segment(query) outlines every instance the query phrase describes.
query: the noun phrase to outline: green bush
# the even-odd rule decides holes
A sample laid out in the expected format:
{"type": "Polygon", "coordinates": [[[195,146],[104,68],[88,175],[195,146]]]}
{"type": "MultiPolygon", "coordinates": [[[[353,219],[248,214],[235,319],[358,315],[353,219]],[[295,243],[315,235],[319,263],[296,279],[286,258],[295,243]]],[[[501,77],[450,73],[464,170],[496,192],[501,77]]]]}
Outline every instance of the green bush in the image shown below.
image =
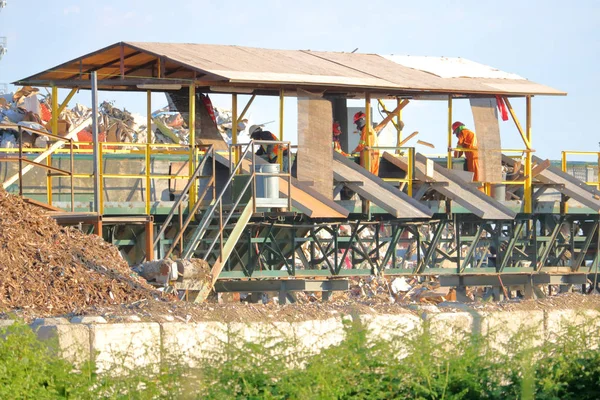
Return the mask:
{"type": "Polygon", "coordinates": [[[530,347],[532,332],[521,332],[502,348],[490,345],[490,338],[477,335],[445,341],[423,333],[386,340],[375,340],[366,328],[356,320],[346,325],[346,335],[344,341],[313,356],[295,352],[297,344],[293,337],[283,341],[280,336],[267,334],[249,344],[232,333],[218,350],[208,354],[193,369],[180,364],[177,359],[164,361],[160,365],[131,371],[124,375],[96,374],[93,362],[76,367],[58,357],[56,342],[39,342],[29,326],[18,323],[7,328],[0,340],[0,399],[96,399],[100,398],[119,399],[465,399],[600,399],[600,355],[598,333],[582,327],[567,327],[542,345],[530,347]]]}

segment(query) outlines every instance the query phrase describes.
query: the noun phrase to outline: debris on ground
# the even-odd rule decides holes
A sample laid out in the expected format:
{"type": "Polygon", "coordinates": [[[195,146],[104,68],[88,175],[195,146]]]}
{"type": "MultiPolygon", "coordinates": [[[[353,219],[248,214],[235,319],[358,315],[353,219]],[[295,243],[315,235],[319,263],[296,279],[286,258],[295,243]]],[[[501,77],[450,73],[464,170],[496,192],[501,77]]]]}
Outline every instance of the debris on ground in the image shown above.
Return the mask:
{"type": "MultiPolygon", "coordinates": [[[[92,109],[81,104],[77,104],[71,109],[65,108],[58,117],[58,132],[52,132],[52,100],[50,94],[44,95],[36,88],[26,86],[13,93],[0,95],[0,148],[11,148],[18,147],[18,133],[16,129],[5,127],[1,125],[19,125],[64,137],[71,134],[76,142],[85,142],[78,146],[85,149],[91,146],[87,143],[92,141],[92,109]]],[[[114,101],[104,101],[99,105],[98,120],[99,138],[100,142],[143,144],[148,142],[148,117],[129,112],[126,108],[118,108],[114,101]]],[[[168,106],[152,112],[149,143],[161,143],[189,145],[189,128],[180,112],[171,110],[168,106]]],[[[232,115],[230,110],[212,106],[209,101],[206,106],[211,108],[209,114],[213,117],[218,130],[226,143],[231,143],[232,115]]],[[[39,135],[24,132],[23,147],[47,147],[52,140],[37,140],[39,135]]],[[[246,131],[249,125],[247,118],[238,122],[238,136],[240,144],[250,141],[246,131]]]]}
{"type": "Polygon", "coordinates": [[[152,301],[159,300],[167,301],[176,299],[153,288],[143,279],[133,272],[114,246],[95,235],[87,235],[74,228],[60,226],[36,207],[28,204],[20,198],[9,194],[0,187],[0,268],[2,276],[0,280],[0,312],[19,310],[38,315],[51,315],[77,312],[87,307],[94,306],[127,304],[142,300],[152,301]]]}

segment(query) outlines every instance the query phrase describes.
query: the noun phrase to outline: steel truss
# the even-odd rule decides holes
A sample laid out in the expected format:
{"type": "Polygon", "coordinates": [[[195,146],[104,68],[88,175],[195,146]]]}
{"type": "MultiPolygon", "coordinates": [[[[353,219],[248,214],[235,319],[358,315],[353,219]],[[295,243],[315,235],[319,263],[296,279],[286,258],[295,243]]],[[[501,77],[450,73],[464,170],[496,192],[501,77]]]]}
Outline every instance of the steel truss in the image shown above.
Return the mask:
{"type": "Polygon", "coordinates": [[[447,275],[451,276],[491,274],[498,276],[517,274],[597,274],[600,264],[599,215],[561,215],[545,214],[528,216],[521,215],[513,221],[482,220],[470,215],[456,214],[451,218],[444,217],[424,222],[392,220],[375,222],[358,220],[348,223],[314,223],[286,221],[254,221],[249,224],[219,278],[250,278],[323,277],[340,277],[370,275],[447,275]]]}

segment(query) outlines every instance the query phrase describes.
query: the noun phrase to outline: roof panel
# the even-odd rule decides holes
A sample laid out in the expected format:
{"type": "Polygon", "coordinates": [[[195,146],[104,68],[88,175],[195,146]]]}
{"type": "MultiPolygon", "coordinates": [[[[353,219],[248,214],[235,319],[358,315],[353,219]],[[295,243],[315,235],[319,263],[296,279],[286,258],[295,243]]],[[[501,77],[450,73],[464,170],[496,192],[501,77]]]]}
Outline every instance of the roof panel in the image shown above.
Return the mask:
{"type": "Polygon", "coordinates": [[[119,61],[122,47],[125,57],[126,71],[125,80],[119,80],[118,84],[127,86],[127,78],[134,78],[144,65],[156,58],[161,57],[167,62],[170,68],[191,73],[195,71],[208,76],[201,79],[219,81],[219,85],[232,85],[243,83],[250,86],[276,88],[283,85],[318,86],[325,89],[382,90],[392,95],[420,92],[452,94],[562,95],[566,93],[525,80],[517,76],[462,59],[460,63],[437,58],[425,62],[423,57],[405,58],[396,57],[391,60],[376,54],[369,54],[291,50],[276,50],[234,46],[196,44],[123,42],[110,46],[15,83],[52,86],[54,80],[76,78],[74,71],[79,71],[80,65],[92,66],[83,72],[97,69],[100,75],[107,73],[114,75],[119,68],[119,61]],[[141,55],[133,55],[138,50],[141,55]]]}

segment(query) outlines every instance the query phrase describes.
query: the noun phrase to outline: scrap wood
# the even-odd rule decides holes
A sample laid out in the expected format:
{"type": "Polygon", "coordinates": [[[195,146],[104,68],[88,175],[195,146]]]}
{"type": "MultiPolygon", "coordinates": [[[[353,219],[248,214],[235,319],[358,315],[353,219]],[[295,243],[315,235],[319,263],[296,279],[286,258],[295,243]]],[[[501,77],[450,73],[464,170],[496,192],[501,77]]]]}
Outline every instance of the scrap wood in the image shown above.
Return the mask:
{"type": "Polygon", "coordinates": [[[416,131],[412,133],[401,142],[399,143],[397,147],[401,147],[403,146],[409,141],[417,135],[420,133],[417,131],[416,131]]]}
{"type": "Polygon", "coordinates": [[[417,144],[419,144],[432,148],[436,148],[434,147],[436,146],[431,143],[420,140],[419,141],[418,139],[417,144]]]}
{"type": "Polygon", "coordinates": [[[59,227],[53,219],[46,215],[38,208],[28,204],[20,198],[0,189],[0,268],[2,279],[0,279],[0,312],[26,309],[40,316],[63,314],[77,312],[91,306],[100,306],[126,304],[144,299],[175,299],[154,289],[142,278],[133,273],[116,248],[96,235],[86,235],[74,228],[59,227]]]}

